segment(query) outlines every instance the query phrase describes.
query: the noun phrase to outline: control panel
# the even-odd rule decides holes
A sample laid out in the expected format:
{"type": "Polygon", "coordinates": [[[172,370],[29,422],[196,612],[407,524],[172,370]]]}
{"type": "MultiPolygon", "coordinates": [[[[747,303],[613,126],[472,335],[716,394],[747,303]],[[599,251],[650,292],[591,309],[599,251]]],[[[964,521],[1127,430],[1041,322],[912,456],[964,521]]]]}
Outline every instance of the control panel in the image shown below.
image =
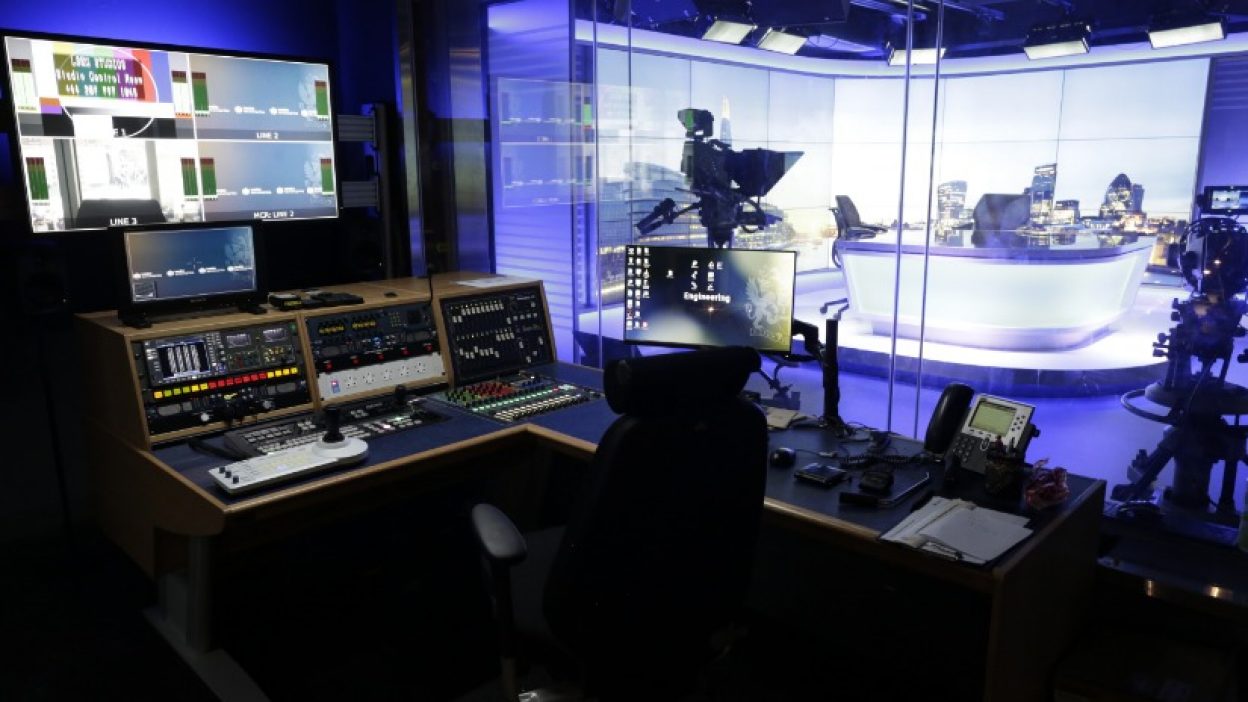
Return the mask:
{"type": "Polygon", "coordinates": [[[306,379],[303,374],[303,360],[297,325],[293,320],[274,323],[209,331],[133,342],[140,391],[150,435],[158,435],[217,422],[238,420],[282,408],[310,403],[310,396],[306,379]]]}
{"type": "MultiPolygon", "coordinates": [[[[434,424],[446,420],[447,416],[434,410],[421,398],[408,397],[402,385],[391,395],[349,402],[340,406],[340,431],[345,437],[366,440],[375,437],[404,431],[434,424]]],[[[321,416],[305,415],[247,428],[229,431],[224,436],[225,446],[244,456],[257,456],[311,444],[321,438],[327,429],[321,416]]]]}
{"type": "Polygon", "coordinates": [[[431,305],[427,301],[374,309],[360,309],[306,318],[305,323],[319,398],[329,402],[393,389],[396,385],[417,386],[446,383],[446,375],[431,305]]]}
{"type": "Polygon", "coordinates": [[[599,392],[569,383],[562,382],[540,375],[522,372],[492,380],[478,382],[448,390],[434,396],[439,400],[483,416],[503,422],[514,422],[597,399],[603,396],[599,392]]]}
{"type": "Polygon", "coordinates": [[[460,385],[519,371],[534,366],[553,362],[554,354],[540,286],[534,285],[483,294],[440,299],[455,382],[460,385]]]}

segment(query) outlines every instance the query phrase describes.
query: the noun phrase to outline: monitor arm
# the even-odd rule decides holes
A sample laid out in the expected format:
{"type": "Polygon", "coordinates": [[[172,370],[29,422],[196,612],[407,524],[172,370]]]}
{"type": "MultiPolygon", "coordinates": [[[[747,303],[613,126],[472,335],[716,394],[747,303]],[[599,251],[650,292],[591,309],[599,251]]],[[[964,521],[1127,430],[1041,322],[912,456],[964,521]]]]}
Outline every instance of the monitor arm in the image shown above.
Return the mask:
{"type": "Polygon", "coordinates": [[[792,325],[794,336],[802,336],[805,351],[819,362],[822,376],[823,394],[823,411],[822,418],[825,427],[839,435],[845,432],[846,426],[839,414],[840,389],[839,384],[839,366],[837,357],[839,314],[825,320],[827,345],[820,344],[818,327],[794,318],[792,325]]]}

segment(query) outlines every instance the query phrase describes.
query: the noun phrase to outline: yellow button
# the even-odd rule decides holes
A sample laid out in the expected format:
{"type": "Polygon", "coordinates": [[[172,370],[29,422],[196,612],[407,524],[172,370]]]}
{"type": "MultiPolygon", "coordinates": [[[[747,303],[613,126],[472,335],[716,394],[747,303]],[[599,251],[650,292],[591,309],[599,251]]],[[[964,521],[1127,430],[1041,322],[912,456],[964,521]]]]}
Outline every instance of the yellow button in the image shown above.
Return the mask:
{"type": "Polygon", "coordinates": [[[157,399],[162,399],[164,395],[165,394],[161,391],[155,391],[154,394],[154,398],[157,399]]]}
{"type": "Polygon", "coordinates": [[[298,374],[299,371],[297,367],[296,368],[292,368],[291,371],[292,374],[298,374]]]}
{"type": "Polygon", "coordinates": [[[268,371],[267,374],[267,378],[272,378],[276,377],[276,373],[273,371],[268,371]]]}
{"type": "Polygon", "coordinates": [[[175,395],[181,395],[182,393],[182,389],[180,388],[174,388],[171,392],[175,395]]]}

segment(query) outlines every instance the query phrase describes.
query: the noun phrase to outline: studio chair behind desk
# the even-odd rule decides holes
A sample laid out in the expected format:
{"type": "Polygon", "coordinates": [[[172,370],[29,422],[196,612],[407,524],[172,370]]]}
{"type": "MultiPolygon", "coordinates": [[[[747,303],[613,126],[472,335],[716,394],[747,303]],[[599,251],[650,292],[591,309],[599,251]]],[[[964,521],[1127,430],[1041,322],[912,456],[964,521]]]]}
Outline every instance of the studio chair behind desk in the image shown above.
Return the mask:
{"type": "Polygon", "coordinates": [[[838,232],[837,239],[833,241],[832,258],[834,263],[838,268],[842,267],[838,246],[839,241],[852,241],[872,238],[888,230],[886,227],[864,224],[861,219],[854,203],[848,196],[838,195],[836,198],[837,206],[831,209],[838,232]]]}
{"type": "Polygon", "coordinates": [[[1025,238],[1016,231],[1030,222],[1030,196],[1025,194],[997,194],[989,193],[983,195],[977,203],[972,214],[973,220],[972,243],[977,248],[1018,248],[1026,245],[1025,238]]]}
{"type": "Polygon", "coordinates": [[[531,697],[527,699],[623,699],[674,700],[695,692],[714,658],[723,652],[748,588],[764,494],[767,446],[766,421],[757,407],[737,397],[750,373],[759,369],[759,357],[753,349],[729,348],[615,361],[605,368],[605,393],[611,408],[620,414],[601,439],[568,525],[559,538],[530,538],[528,545],[507,517],[490,505],[476,505],[471,516],[489,568],[499,626],[504,691],[513,700],[518,694],[515,659],[541,647],[554,658],[580,689],[570,697],[531,697]]]}

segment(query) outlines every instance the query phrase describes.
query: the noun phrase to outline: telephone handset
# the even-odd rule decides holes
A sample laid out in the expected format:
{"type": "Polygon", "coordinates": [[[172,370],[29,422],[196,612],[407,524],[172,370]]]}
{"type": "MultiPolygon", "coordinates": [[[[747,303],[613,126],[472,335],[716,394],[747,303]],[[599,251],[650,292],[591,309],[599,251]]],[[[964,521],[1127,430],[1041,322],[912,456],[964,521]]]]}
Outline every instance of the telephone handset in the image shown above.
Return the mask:
{"type": "Polygon", "coordinates": [[[1031,423],[1034,406],[1004,398],[980,394],[971,402],[972,390],[966,385],[954,383],[945,389],[934,411],[924,444],[925,450],[957,456],[965,469],[981,473],[985,472],[985,458],[989,448],[997,439],[1008,448],[1015,448],[1023,456],[1031,439],[1040,433],[1031,423]]]}
{"type": "Polygon", "coordinates": [[[924,450],[929,453],[937,455],[944,455],[957,434],[967,414],[975,390],[964,384],[955,382],[946,386],[934,409],[925,435],[924,450]]]}

